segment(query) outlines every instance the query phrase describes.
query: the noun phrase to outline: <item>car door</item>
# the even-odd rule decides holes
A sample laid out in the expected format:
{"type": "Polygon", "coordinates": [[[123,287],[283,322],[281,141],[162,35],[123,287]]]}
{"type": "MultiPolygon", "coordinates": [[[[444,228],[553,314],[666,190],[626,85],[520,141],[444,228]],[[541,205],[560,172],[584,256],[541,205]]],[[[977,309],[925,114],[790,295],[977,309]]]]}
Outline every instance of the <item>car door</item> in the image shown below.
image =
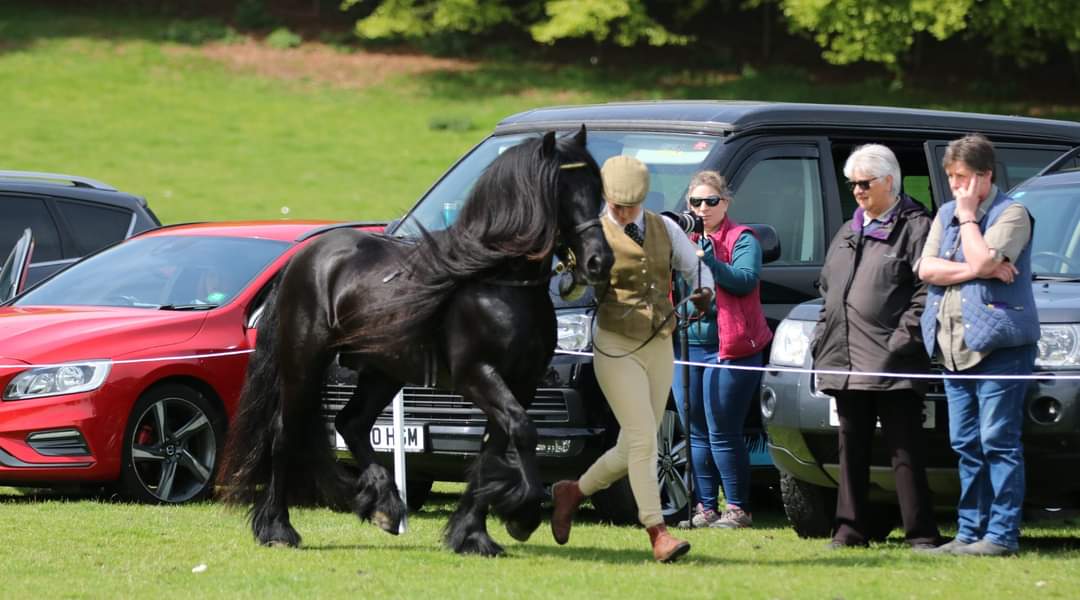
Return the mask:
{"type": "Polygon", "coordinates": [[[34,242],[31,228],[26,228],[11,250],[0,269],[0,303],[5,302],[21,292],[25,286],[30,262],[33,256],[34,242]]]}
{"type": "MultiPolygon", "coordinates": [[[[1072,147],[1065,144],[1034,144],[1003,142],[994,142],[995,158],[994,183],[1005,193],[1023,181],[1036,174],[1072,147]]],[[[927,160],[930,166],[930,176],[935,199],[941,199],[938,206],[954,199],[942,166],[945,151],[948,146],[949,140],[932,140],[925,142],[924,147],[927,160]]]]}
{"type": "Polygon", "coordinates": [[[767,318],[774,327],[795,304],[817,297],[816,283],[831,233],[838,227],[838,213],[826,199],[836,196],[835,183],[822,176],[831,170],[831,158],[822,149],[823,140],[803,138],[799,140],[748,142],[740,150],[741,160],[738,156],[729,164],[726,175],[735,191],[735,198],[729,210],[733,219],[741,223],[763,223],[771,225],[776,231],[780,244],[780,257],[762,269],[761,299],[767,318]]]}

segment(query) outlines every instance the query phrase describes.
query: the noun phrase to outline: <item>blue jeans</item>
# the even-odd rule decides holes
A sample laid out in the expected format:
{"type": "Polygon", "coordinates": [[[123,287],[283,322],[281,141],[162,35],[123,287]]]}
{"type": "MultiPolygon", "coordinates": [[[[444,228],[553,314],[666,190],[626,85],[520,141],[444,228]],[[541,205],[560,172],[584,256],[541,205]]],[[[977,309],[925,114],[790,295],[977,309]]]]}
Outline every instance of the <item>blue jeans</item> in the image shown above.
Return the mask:
{"type": "MultiPolygon", "coordinates": [[[[743,434],[745,420],[752,400],[761,380],[761,372],[716,368],[690,367],[690,446],[696,496],[706,509],[718,510],[718,490],[722,486],[727,503],[750,513],[750,460],[743,434]]],[[[727,364],[742,366],[763,366],[761,353],[738,359],[717,360],[717,346],[689,346],[689,358],[691,362],[727,364]]],[[[682,365],[676,365],[673,392],[680,417],[685,421],[682,365]]]]}
{"type": "Polygon", "coordinates": [[[995,350],[976,366],[958,373],[987,375],[982,379],[944,380],[948,403],[951,446],[959,456],[958,467],[961,489],[958,507],[958,539],[968,543],[983,539],[1016,551],[1019,546],[1020,525],[1025,488],[1024,456],[1021,441],[1024,399],[1028,385],[1028,380],[995,380],[994,375],[1024,375],[1032,373],[1036,350],[1034,345],[995,350]]]}

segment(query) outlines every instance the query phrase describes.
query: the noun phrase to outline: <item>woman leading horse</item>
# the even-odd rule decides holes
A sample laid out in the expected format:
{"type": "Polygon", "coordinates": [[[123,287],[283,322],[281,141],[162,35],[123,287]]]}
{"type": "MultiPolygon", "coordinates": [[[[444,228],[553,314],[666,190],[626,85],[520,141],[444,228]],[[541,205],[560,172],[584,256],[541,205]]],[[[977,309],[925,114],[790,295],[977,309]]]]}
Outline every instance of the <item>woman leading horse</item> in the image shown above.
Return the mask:
{"type": "Polygon", "coordinates": [[[468,475],[468,485],[445,530],[445,542],[454,552],[498,555],[504,551],[487,533],[485,522],[489,509],[503,519],[509,535],[524,542],[540,524],[543,490],[536,463],[537,430],[525,412],[555,348],[555,315],[547,287],[556,246],[568,248],[576,263],[575,278],[594,285],[606,281],[613,258],[597,218],[602,206],[600,171],[585,147],[585,127],[574,135],[557,140],[553,132],[514,146],[498,157],[478,180],[456,221],[444,232],[422,232],[421,239],[408,241],[347,229],[327,233],[296,254],[285,269],[263,317],[237,414],[232,424],[219,477],[225,500],[252,505],[250,516],[253,533],[260,544],[298,546],[301,538],[290,522],[288,505],[302,498],[351,507],[359,517],[395,534],[405,509],[391,475],[375,461],[368,434],[377,417],[405,383],[422,381],[432,357],[454,389],[488,415],[486,442],[468,475]],[[325,372],[335,357],[359,373],[359,386],[333,423],[355,459],[359,476],[347,479],[336,466],[322,410],[321,393],[325,372]]]}

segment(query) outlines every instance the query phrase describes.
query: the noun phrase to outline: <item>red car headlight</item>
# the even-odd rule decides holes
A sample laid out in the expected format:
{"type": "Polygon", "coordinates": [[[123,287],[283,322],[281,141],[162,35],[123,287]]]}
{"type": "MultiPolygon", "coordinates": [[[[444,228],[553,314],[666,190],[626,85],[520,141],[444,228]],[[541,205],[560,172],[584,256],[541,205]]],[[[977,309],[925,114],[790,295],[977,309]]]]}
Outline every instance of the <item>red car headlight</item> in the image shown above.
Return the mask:
{"type": "Polygon", "coordinates": [[[3,401],[20,400],[85,392],[96,389],[102,385],[111,369],[110,360],[76,362],[32,368],[17,374],[6,387],[3,394],[3,401]]]}

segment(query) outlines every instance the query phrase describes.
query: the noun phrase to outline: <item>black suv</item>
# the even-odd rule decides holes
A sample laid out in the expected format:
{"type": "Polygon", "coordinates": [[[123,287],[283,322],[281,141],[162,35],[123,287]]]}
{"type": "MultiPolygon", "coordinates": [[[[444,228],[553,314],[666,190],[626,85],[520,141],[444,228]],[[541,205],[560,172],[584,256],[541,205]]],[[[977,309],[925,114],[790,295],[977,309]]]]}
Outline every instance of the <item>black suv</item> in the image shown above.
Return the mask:
{"type": "MultiPolygon", "coordinates": [[[[1002,162],[1000,184],[1006,188],[1038,171],[1063,152],[1080,145],[1080,124],[1036,119],[895,108],[750,102],[668,101],[543,108],[507,117],[490,135],[457,162],[390,232],[402,236],[416,236],[419,224],[429,229],[443,229],[452,219],[480,173],[500,152],[524,139],[549,130],[572,132],[584,123],[588,129],[588,147],[599,163],[614,155],[627,154],[642,160],[650,168],[651,188],[645,203],[651,211],[685,210],[685,191],[692,174],[701,169],[716,169],[728,179],[736,193],[730,214],[740,222],[772,225],[780,243],[780,257],[763,268],[761,298],[773,328],[796,305],[817,296],[815,285],[829,238],[857,206],[843,184],[842,163],[855,146],[869,142],[886,143],[896,152],[903,170],[905,191],[932,207],[947,197],[939,157],[948,141],[974,130],[988,135],[997,146],[1002,162]]],[[[540,436],[538,452],[544,480],[577,476],[616,439],[617,425],[595,381],[590,358],[556,355],[530,409],[540,436]]],[[[419,504],[431,480],[463,480],[464,469],[480,447],[487,421],[480,411],[449,391],[416,386],[406,388],[404,397],[410,504],[419,504]]],[[[676,413],[670,410],[661,428],[659,471],[665,513],[673,515],[687,504],[684,447],[676,413]]],[[[566,304],[554,293],[557,310],[559,347],[565,350],[590,350],[593,297],[566,304]]],[[[614,521],[636,522],[636,508],[625,480],[593,498],[596,509],[614,521]]],[[[330,418],[348,397],[355,378],[342,370],[327,387],[326,415],[330,418]]],[[[373,444],[388,450],[389,410],[372,431],[373,444]]],[[[758,481],[776,480],[776,471],[765,456],[754,471],[758,481]]],[[[747,437],[762,441],[759,412],[751,411],[747,437]]]]}
{"type": "Polygon", "coordinates": [[[145,230],[159,226],[160,222],[142,198],[118,191],[110,185],[83,177],[59,174],[22,171],[0,171],[0,251],[4,252],[13,247],[26,228],[31,228],[35,246],[25,285],[31,285],[72,262],[103,247],[145,230]]]}
{"type": "MultiPolygon", "coordinates": [[[[1040,173],[1012,190],[1009,195],[1026,206],[1036,221],[1032,243],[1033,288],[1042,328],[1036,361],[1036,374],[1077,376],[1080,367],[1080,148],[1065,154],[1040,173]]],[[[833,523],[838,472],[837,419],[834,399],[816,389],[814,379],[807,373],[772,371],[764,375],[761,409],[768,428],[770,449],[781,474],[781,489],[786,512],[796,531],[806,537],[828,536],[833,523]]],[[[1080,480],[1073,475],[1080,470],[1080,380],[1033,381],[1027,392],[1023,436],[1027,491],[1025,500],[1034,507],[1080,507],[1080,480]]],[[[949,446],[947,405],[942,384],[934,380],[925,402],[923,423],[927,437],[928,478],[937,503],[954,508],[959,492],[957,457],[949,446]]],[[[779,326],[770,359],[770,367],[810,367],[809,337],[817,318],[820,301],[797,306],[779,326]]],[[[883,534],[896,523],[895,486],[884,442],[875,445],[871,470],[871,500],[876,501],[874,529],[883,534]]]]}

